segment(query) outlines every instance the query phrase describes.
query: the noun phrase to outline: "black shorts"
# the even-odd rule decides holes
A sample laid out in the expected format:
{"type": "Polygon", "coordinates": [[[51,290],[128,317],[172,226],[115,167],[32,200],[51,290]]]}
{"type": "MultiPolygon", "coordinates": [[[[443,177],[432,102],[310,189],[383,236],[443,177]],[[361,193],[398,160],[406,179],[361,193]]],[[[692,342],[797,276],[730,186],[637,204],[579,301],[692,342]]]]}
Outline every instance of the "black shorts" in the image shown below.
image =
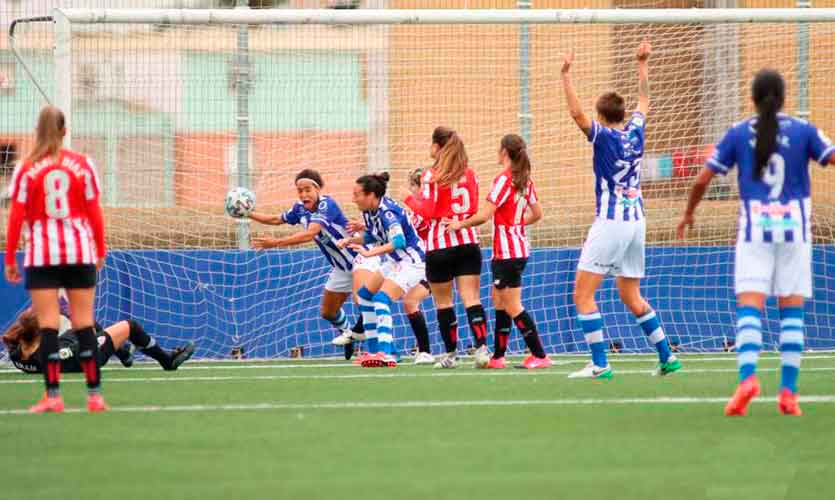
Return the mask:
{"type": "Polygon", "coordinates": [[[29,267],[25,269],[25,288],[30,290],[33,289],[56,289],[60,288],[71,289],[81,289],[92,288],[96,286],[97,277],[95,265],[89,264],[83,264],[81,265],[69,265],[34,267],[29,267]]]}
{"type": "Polygon", "coordinates": [[[454,277],[470,275],[480,275],[482,266],[482,254],[479,244],[466,244],[449,248],[434,250],[426,255],[426,278],[431,283],[444,283],[452,281],[454,277]]]}
{"type": "Polygon", "coordinates": [[[496,289],[515,288],[521,287],[522,283],[522,275],[527,263],[527,258],[516,258],[514,259],[492,260],[491,264],[491,268],[493,276],[493,284],[496,289]]]}

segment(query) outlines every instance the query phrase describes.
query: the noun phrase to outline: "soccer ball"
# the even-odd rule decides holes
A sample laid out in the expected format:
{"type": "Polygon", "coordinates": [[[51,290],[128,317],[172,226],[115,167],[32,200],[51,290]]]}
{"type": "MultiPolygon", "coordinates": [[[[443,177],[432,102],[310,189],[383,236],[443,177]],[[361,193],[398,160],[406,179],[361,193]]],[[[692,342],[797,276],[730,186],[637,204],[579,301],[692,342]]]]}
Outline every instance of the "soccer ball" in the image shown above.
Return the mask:
{"type": "Polygon", "coordinates": [[[228,215],[235,218],[240,218],[248,216],[255,208],[256,199],[254,194],[248,189],[241,187],[230,190],[227,194],[225,200],[225,209],[228,215]]]}

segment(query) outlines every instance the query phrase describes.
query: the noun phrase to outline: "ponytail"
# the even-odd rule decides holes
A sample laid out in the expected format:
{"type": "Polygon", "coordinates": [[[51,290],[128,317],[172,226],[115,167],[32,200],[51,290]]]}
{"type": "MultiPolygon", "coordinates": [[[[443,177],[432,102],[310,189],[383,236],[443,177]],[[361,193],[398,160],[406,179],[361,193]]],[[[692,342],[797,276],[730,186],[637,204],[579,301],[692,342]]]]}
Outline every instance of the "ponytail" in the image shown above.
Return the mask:
{"type": "Polygon", "coordinates": [[[39,114],[36,132],[36,140],[35,145],[25,161],[34,162],[38,161],[47,156],[53,156],[57,155],[62,146],[64,137],[66,132],[65,127],[65,117],[62,111],[56,107],[49,105],[43,107],[39,114]]]}
{"type": "Polygon", "coordinates": [[[440,186],[448,186],[459,180],[465,174],[467,167],[468,159],[463,142],[454,130],[444,127],[437,127],[433,133],[433,143],[439,145],[440,149],[434,168],[437,173],[437,181],[440,186]]]}
{"type": "Polygon", "coordinates": [[[372,193],[376,195],[378,199],[384,198],[390,177],[386,171],[378,174],[370,174],[362,176],[357,179],[356,184],[360,185],[366,194],[372,193]]]}
{"type": "Polygon", "coordinates": [[[501,147],[506,150],[511,162],[511,170],[513,186],[519,194],[524,194],[531,176],[531,164],[527,153],[525,141],[519,136],[515,134],[508,134],[503,137],[501,141],[501,147]]]}
{"type": "Polygon", "coordinates": [[[777,114],[783,105],[785,97],[785,84],[780,74],[772,70],[761,70],[756,76],[752,85],[752,96],[757,112],[756,139],[755,155],[756,161],[754,171],[755,179],[761,180],[770,158],[777,151],[779,127],[777,114]]]}

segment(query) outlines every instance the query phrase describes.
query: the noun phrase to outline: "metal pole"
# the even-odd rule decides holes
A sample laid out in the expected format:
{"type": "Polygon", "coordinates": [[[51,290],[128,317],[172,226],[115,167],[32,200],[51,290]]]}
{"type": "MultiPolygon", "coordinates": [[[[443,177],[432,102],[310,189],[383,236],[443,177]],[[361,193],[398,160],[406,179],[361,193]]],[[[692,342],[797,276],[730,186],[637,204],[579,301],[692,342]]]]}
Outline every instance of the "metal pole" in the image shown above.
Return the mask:
{"type": "MultiPolygon", "coordinates": [[[[249,105],[250,69],[249,46],[249,25],[241,23],[237,36],[237,49],[235,61],[236,89],[237,98],[236,117],[238,134],[237,141],[237,185],[250,189],[249,159],[250,155],[250,122],[249,105]]],[[[242,250],[250,249],[250,230],[249,219],[244,218],[239,221],[238,228],[238,247],[242,250]]],[[[237,0],[236,9],[249,10],[249,0],[237,0]]]]}
{"type": "MultiPolygon", "coordinates": [[[[797,91],[797,101],[796,114],[799,118],[808,119],[810,114],[808,100],[809,87],[808,74],[809,51],[810,45],[809,24],[805,22],[799,22],[797,28],[797,78],[798,82],[797,91]]],[[[812,8],[812,0],[797,0],[796,4],[798,8],[812,8]]]]}
{"type": "MultiPolygon", "coordinates": [[[[522,23],[519,28],[520,38],[519,61],[519,78],[520,96],[519,109],[520,135],[530,147],[531,141],[532,115],[530,109],[530,85],[529,48],[530,42],[529,27],[527,23],[522,23]]],[[[522,9],[530,9],[532,0],[517,0],[517,8],[522,9]]]]}
{"type": "Polygon", "coordinates": [[[72,106],[72,77],[73,73],[72,52],[72,28],[70,20],[61,11],[56,9],[53,15],[55,26],[55,42],[54,55],[55,67],[54,71],[55,85],[55,105],[62,110],[65,116],[67,133],[64,138],[64,145],[69,148],[72,144],[73,119],[72,106]]]}

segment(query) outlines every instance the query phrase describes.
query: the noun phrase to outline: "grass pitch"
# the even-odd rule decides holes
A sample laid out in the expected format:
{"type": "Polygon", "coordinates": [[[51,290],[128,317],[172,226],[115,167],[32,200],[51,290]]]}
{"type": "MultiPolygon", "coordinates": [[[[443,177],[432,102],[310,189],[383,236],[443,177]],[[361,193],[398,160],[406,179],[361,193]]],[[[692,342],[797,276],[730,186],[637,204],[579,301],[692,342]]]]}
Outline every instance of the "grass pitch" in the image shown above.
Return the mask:
{"type": "Polygon", "coordinates": [[[468,498],[743,499],[830,498],[835,470],[835,354],[822,353],[805,356],[800,382],[803,418],[780,417],[775,406],[780,361],[773,354],[762,357],[759,373],[764,392],[746,418],[723,418],[722,410],[736,383],[735,358],[725,355],[684,355],[684,371],[663,379],[649,375],[655,358],[646,356],[613,356],[614,380],[603,383],[565,378],[568,372],[584,365],[586,357],[557,357],[558,365],[543,371],[481,371],[466,365],[454,371],[439,371],[406,363],[395,369],[363,369],[344,362],[191,363],[172,374],[142,363],[131,369],[113,368],[104,371],[104,393],[113,410],[96,416],[82,412],[84,385],[79,375],[64,375],[63,393],[70,412],[63,415],[27,415],[20,412],[35,401],[42,391],[41,378],[3,370],[0,374],[0,434],[2,438],[0,499],[239,499],[468,498]]]}

